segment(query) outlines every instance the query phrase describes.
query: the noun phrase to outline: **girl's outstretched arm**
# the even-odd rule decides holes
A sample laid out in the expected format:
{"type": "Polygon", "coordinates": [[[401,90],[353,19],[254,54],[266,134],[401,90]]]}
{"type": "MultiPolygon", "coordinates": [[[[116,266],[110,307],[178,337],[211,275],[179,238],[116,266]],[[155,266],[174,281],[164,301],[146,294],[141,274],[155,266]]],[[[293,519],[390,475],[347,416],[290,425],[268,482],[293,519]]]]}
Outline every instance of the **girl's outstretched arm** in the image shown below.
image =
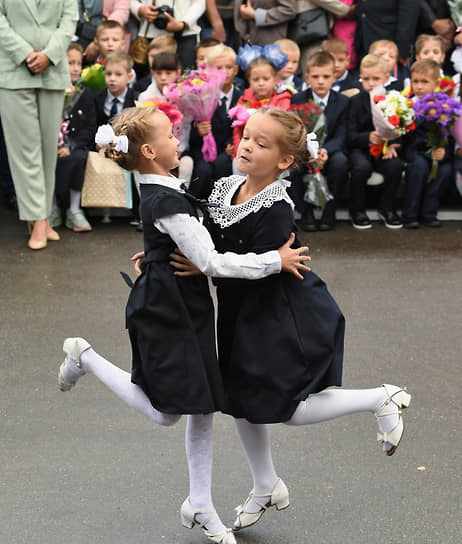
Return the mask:
{"type": "MultiPolygon", "coordinates": [[[[291,249],[295,236],[293,232],[285,244],[279,248],[278,252],[281,259],[281,270],[286,272],[291,273],[300,279],[304,279],[299,270],[310,271],[310,268],[303,263],[311,260],[311,258],[305,254],[309,249],[306,247],[291,249]]],[[[172,259],[170,263],[176,270],[175,275],[184,276],[191,276],[201,274],[201,270],[197,267],[178,250],[170,255],[172,259]]]]}

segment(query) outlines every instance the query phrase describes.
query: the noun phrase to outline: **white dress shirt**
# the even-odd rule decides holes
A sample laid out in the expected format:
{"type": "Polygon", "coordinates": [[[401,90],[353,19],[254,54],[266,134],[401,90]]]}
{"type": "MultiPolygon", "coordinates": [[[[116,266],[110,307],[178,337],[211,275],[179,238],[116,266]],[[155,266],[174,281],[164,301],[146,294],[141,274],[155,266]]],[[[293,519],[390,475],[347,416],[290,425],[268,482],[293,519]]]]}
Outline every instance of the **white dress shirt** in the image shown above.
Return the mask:
{"type": "Polygon", "coordinates": [[[151,83],[146,89],[146,90],[141,93],[140,94],[138,100],[139,102],[143,102],[148,99],[154,96],[158,97],[162,97],[163,96],[156,83],[153,77],[151,83]]]}
{"type": "Polygon", "coordinates": [[[314,91],[312,91],[313,97],[313,99],[316,105],[318,105],[324,110],[327,106],[329,98],[330,92],[330,91],[322,98],[317,95],[314,91]],[[324,108],[321,107],[321,101],[324,105],[324,108]]]}
{"type": "MultiPolygon", "coordinates": [[[[241,255],[229,252],[221,254],[216,251],[213,241],[208,231],[197,218],[184,213],[174,214],[157,219],[153,225],[161,232],[170,236],[182,253],[206,275],[217,277],[230,277],[255,280],[281,272],[281,259],[278,251],[274,250],[261,254],[249,253],[241,255]]],[[[183,181],[172,176],[165,176],[142,174],[139,182],[146,184],[156,184],[171,188],[181,193],[184,192],[180,186],[183,181]]]]}
{"type": "Polygon", "coordinates": [[[128,88],[127,88],[123,94],[117,97],[116,97],[108,90],[106,98],[104,104],[104,112],[106,116],[109,116],[112,108],[113,101],[114,97],[118,99],[118,114],[123,108],[123,107],[128,88]]]}

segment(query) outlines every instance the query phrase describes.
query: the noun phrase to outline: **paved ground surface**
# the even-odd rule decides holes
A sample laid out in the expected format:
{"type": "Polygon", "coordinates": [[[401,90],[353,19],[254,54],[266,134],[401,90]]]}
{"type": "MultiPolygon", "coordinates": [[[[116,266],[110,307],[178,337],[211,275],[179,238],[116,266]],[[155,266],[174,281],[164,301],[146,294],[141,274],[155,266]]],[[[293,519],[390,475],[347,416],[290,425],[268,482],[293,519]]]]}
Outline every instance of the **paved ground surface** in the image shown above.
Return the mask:
{"type": "MultiPolygon", "coordinates": [[[[0,212],[0,346],[0,544],[199,544],[206,541],[199,532],[182,529],[177,511],[187,493],[187,473],[183,445],[184,421],[169,429],[157,427],[123,405],[92,377],[86,376],[70,394],[59,393],[55,376],[62,357],[61,344],[66,335],[85,335],[101,353],[128,370],[130,366],[129,344],[124,327],[124,306],[128,293],[118,270],[131,270],[127,258],[142,245],[140,235],[125,223],[97,226],[91,234],[77,235],[63,229],[61,241],[40,252],[28,251],[25,231],[10,212],[0,212]]],[[[461,394],[462,223],[450,223],[439,230],[390,231],[375,223],[372,231],[359,233],[342,222],[335,232],[305,236],[312,250],[313,268],[325,279],[347,317],[344,386],[367,387],[386,382],[408,385],[415,398],[406,415],[405,438],[394,458],[386,458],[375,442],[376,424],[373,415],[357,415],[308,428],[288,428],[280,424],[271,428],[275,463],[291,491],[291,507],[283,512],[268,511],[261,523],[238,536],[242,544],[293,544],[460,543],[462,539],[461,394]]],[[[214,485],[215,504],[226,521],[232,522],[233,507],[244,499],[250,487],[249,475],[231,419],[217,415],[214,485]]]]}

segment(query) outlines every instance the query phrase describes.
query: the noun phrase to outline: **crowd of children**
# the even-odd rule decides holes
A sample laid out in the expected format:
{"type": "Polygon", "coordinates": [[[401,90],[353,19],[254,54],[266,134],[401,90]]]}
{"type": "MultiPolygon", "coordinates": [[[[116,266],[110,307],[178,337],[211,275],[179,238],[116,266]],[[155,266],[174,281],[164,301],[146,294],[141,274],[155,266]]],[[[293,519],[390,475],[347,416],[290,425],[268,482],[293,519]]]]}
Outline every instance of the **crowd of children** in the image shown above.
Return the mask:
{"type": "MultiPolygon", "coordinates": [[[[300,227],[306,231],[335,229],[337,205],[348,208],[353,227],[364,230],[373,227],[366,210],[375,207],[385,226],[392,229],[441,226],[437,214],[441,197],[457,206],[458,195],[455,180],[461,153],[451,136],[444,146],[430,152],[425,124],[419,120],[415,131],[385,145],[386,152],[378,157],[371,156],[370,147],[385,142],[374,127],[369,93],[379,85],[387,90],[398,90],[414,101],[438,89],[445,55],[445,44],[438,35],[420,35],[415,42],[415,61],[408,67],[400,63],[398,48],[391,40],[378,40],[371,44],[368,54],[361,59],[357,71],[352,71],[349,45],[336,36],[323,42],[322,49],[309,57],[306,66],[300,66],[300,49],[296,43],[286,38],[277,40],[274,45],[282,55],[267,53],[267,47],[252,46],[250,58],[211,38],[204,39],[196,46],[196,64],[206,64],[224,71],[226,76],[215,112],[210,121],[193,122],[185,116],[179,146],[180,176],[191,182],[190,191],[198,197],[207,198],[216,179],[238,172],[233,160],[244,128],[228,115],[236,105],[252,110],[268,106],[290,111],[292,106],[312,102],[322,109],[326,125],[316,164],[327,185],[331,197],[320,212],[315,212],[316,205],[305,201],[305,175],[313,165],[304,165],[292,174],[290,194],[300,215],[300,227]],[[217,148],[217,158],[210,163],[201,152],[203,136],[213,133],[217,148]],[[434,160],[439,162],[438,175],[429,182],[429,173],[434,160]]],[[[93,93],[78,82],[84,59],[81,47],[73,42],[68,48],[68,57],[73,89],[63,111],[63,125],[66,129],[59,144],[55,199],[50,225],[61,226],[64,215],[66,225],[78,233],[92,229],[79,204],[88,151],[94,149],[94,131],[123,109],[154,97],[162,97],[165,88],[182,72],[175,39],[169,34],[159,35],[150,42],[147,53],[150,72],[144,73],[125,51],[124,29],[115,21],[103,21],[98,28],[95,41],[100,49],[98,62],[104,65],[105,88],[93,93]]],[[[454,97],[459,95],[457,76],[454,97]]]]}

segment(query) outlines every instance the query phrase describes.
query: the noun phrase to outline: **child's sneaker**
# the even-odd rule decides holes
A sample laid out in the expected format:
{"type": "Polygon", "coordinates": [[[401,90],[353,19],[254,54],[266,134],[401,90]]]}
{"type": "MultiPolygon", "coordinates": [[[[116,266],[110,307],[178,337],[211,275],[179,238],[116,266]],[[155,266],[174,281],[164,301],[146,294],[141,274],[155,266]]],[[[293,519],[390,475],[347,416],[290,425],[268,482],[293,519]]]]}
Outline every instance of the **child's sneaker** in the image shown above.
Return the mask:
{"type": "Polygon", "coordinates": [[[66,213],[66,227],[76,232],[87,232],[92,230],[92,228],[81,209],[74,211],[68,209],[66,213]]]}

